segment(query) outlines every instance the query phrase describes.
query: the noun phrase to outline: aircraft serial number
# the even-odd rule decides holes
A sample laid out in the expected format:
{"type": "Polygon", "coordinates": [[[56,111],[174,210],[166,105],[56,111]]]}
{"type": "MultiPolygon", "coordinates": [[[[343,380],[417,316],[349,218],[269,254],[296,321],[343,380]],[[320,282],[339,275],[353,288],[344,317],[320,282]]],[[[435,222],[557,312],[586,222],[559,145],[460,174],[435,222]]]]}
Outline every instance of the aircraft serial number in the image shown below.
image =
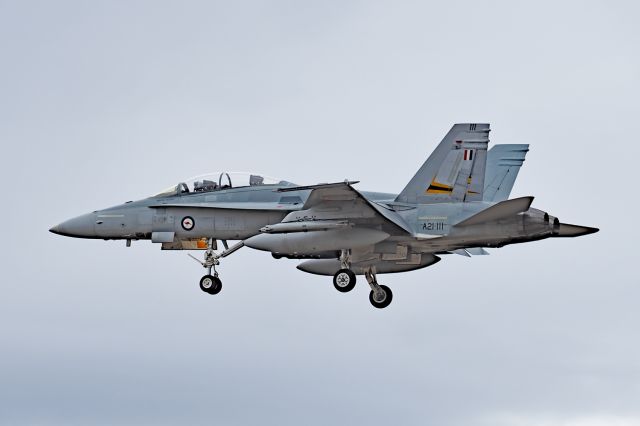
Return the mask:
{"type": "Polygon", "coordinates": [[[444,230],[445,228],[445,223],[443,222],[425,222],[424,224],[423,222],[422,230],[431,231],[437,231],[444,230]]]}

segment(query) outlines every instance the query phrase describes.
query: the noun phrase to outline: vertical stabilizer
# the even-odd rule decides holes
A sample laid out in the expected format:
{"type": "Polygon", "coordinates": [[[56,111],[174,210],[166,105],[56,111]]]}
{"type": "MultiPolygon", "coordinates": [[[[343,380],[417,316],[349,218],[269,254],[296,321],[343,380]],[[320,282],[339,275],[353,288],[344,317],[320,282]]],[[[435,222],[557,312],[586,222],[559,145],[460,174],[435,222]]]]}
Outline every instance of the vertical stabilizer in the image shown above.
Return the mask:
{"type": "Polygon", "coordinates": [[[455,124],[400,194],[396,197],[396,202],[417,203],[429,203],[479,201],[483,200],[485,170],[487,154],[488,136],[490,129],[489,124],[466,123],[455,124]]]}
{"type": "Polygon", "coordinates": [[[503,144],[494,146],[488,151],[487,164],[487,169],[484,187],[484,200],[497,202],[507,200],[513,187],[520,169],[524,161],[529,145],[527,144],[503,144]]]}

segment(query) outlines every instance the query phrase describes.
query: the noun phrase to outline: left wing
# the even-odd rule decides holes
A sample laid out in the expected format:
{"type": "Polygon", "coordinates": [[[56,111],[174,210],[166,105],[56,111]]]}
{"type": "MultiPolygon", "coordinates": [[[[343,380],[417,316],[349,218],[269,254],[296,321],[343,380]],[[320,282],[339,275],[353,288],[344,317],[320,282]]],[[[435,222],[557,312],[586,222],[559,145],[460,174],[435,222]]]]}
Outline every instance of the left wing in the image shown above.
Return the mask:
{"type": "Polygon", "coordinates": [[[412,234],[411,228],[398,213],[381,205],[366,199],[363,195],[352,186],[357,181],[343,181],[345,182],[323,184],[308,186],[280,188],[277,192],[286,192],[306,190],[312,189],[301,210],[290,213],[283,219],[282,223],[301,221],[352,220],[367,220],[373,224],[378,224],[398,230],[404,233],[412,234]]]}
{"type": "Polygon", "coordinates": [[[324,275],[333,275],[341,268],[345,268],[342,257],[336,260],[337,252],[349,249],[347,256],[350,268],[355,274],[400,272],[424,268],[437,262],[441,258],[431,253],[420,253],[412,250],[407,238],[413,236],[411,228],[398,213],[391,209],[368,199],[351,186],[354,182],[346,182],[323,184],[304,187],[281,188],[279,192],[311,190],[301,210],[289,213],[279,224],[270,225],[261,229],[261,234],[252,237],[245,241],[245,246],[295,258],[313,259],[298,265],[298,269],[310,273],[324,275]],[[404,243],[389,237],[401,237],[404,243]],[[320,232],[309,232],[317,229],[324,229],[320,232]]]}

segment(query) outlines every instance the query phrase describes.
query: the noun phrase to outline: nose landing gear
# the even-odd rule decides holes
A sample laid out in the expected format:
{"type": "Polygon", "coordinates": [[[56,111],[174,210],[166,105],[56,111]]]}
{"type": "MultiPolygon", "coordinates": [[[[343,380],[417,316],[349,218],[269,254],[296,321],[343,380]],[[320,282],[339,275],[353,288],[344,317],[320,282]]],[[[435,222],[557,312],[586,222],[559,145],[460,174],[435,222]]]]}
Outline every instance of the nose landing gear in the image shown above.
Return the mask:
{"type": "Polygon", "coordinates": [[[222,288],[222,283],[216,270],[216,266],[220,264],[219,259],[230,255],[244,246],[244,242],[242,241],[235,245],[229,248],[226,241],[222,241],[226,249],[221,253],[216,253],[213,249],[217,247],[217,242],[213,239],[209,239],[207,243],[207,248],[204,254],[204,261],[199,260],[191,254],[187,254],[209,271],[208,273],[201,278],[199,285],[201,290],[212,295],[218,294],[222,288]]]}
{"type": "Polygon", "coordinates": [[[212,294],[217,294],[221,291],[222,287],[222,282],[217,275],[211,275],[209,274],[202,277],[200,281],[200,286],[201,290],[207,293],[212,294]]]}

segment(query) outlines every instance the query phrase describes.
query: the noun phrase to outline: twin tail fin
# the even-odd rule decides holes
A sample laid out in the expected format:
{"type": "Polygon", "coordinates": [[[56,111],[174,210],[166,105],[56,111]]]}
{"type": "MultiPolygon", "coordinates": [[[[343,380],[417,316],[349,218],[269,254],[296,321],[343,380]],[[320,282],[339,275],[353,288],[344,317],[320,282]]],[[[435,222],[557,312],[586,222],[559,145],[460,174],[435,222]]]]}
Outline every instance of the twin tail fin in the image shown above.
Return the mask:
{"type": "Polygon", "coordinates": [[[395,200],[397,202],[426,204],[428,203],[482,201],[485,187],[484,183],[490,127],[488,123],[464,123],[454,125],[430,156],[395,200]]]}

